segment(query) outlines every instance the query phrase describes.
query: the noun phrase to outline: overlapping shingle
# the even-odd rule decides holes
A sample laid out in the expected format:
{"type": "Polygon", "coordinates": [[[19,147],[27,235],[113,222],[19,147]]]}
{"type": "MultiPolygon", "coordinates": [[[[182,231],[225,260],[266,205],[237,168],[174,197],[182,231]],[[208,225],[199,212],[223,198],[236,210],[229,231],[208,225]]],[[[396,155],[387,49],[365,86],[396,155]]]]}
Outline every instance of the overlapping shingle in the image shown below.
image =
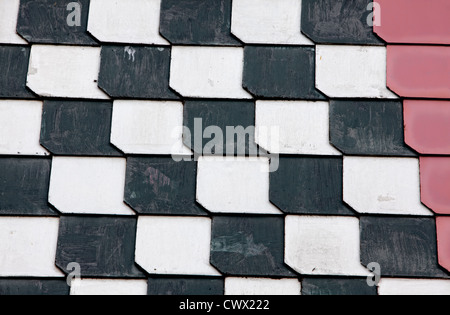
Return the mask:
{"type": "Polygon", "coordinates": [[[0,0],[0,267],[0,294],[143,295],[256,295],[449,294],[449,228],[448,97],[448,4],[441,0],[427,6],[420,0],[379,1],[359,0],[82,0],[74,2],[42,0],[0,0]]]}

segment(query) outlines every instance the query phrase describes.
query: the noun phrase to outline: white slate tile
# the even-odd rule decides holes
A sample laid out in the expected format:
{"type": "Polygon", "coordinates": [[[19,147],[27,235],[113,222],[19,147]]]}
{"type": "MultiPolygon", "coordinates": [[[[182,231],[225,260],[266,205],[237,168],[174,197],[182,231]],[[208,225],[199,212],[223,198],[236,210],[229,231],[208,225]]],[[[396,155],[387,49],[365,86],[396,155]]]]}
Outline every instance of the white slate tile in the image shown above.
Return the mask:
{"type": "Polygon", "coordinates": [[[198,162],[197,185],[197,201],[208,210],[215,213],[236,213],[269,214],[283,214],[269,200],[269,159],[265,157],[201,157],[198,162]]]}
{"type": "Polygon", "coordinates": [[[70,295],[91,295],[95,296],[120,295],[118,296],[127,295],[147,295],[147,280],[135,280],[113,279],[73,279],[71,283],[70,295]]]}
{"type": "Polygon", "coordinates": [[[181,46],[173,46],[171,60],[170,87],[185,97],[214,98],[241,99],[250,99],[253,97],[242,88],[244,50],[240,47],[203,47],[181,46]]]}
{"type": "Polygon", "coordinates": [[[314,43],[301,33],[301,22],[302,0],[233,0],[232,13],[232,24],[231,29],[233,34],[245,43],[260,44],[302,45],[314,45],[314,43]]]}
{"type": "Polygon", "coordinates": [[[378,285],[378,291],[379,295],[450,295],[450,280],[428,279],[399,279],[382,278],[378,285]]]}
{"type": "Polygon", "coordinates": [[[191,151],[182,143],[183,119],[183,105],[181,102],[149,101],[140,101],[116,100],[113,105],[111,143],[121,150],[126,153],[139,154],[179,154],[190,155],[191,151]]]}
{"type": "Polygon", "coordinates": [[[36,277],[62,277],[65,275],[55,266],[59,222],[59,218],[35,217],[0,217],[0,277],[19,277],[23,276],[36,277]]]}
{"type": "Polygon", "coordinates": [[[225,280],[225,295],[301,295],[301,285],[298,279],[278,279],[256,278],[247,278],[227,277],[225,280]]]}
{"type": "Polygon", "coordinates": [[[39,144],[40,137],[43,103],[39,101],[5,100],[0,100],[0,154],[5,154],[14,155],[18,154],[23,155],[47,155],[50,153],[39,144]]]}
{"type": "Polygon", "coordinates": [[[101,47],[69,46],[41,45],[33,45],[31,51],[27,81],[27,86],[38,95],[46,97],[76,98],[91,99],[107,99],[109,98],[103,91],[98,88],[97,83],[100,66],[100,57],[101,47]]]}
{"type": "Polygon", "coordinates": [[[366,46],[322,45],[316,45],[316,87],[326,95],[333,98],[398,98],[394,93],[387,89],[386,84],[386,47],[366,46]]]}
{"type": "Polygon", "coordinates": [[[329,102],[293,101],[256,101],[256,131],[255,142],[271,153],[290,154],[331,155],[341,155],[341,153],[330,144],[329,137],[329,102]],[[275,139],[272,135],[278,134],[279,139],[275,139]]]}
{"type": "Polygon", "coordinates": [[[210,263],[211,221],[211,219],[202,217],[170,217],[148,216],[139,216],[137,228],[137,234],[135,258],[137,264],[149,273],[154,274],[193,275],[204,275],[219,276],[220,274],[210,263]]]}
{"type": "Polygon", "coordinates": [[[161,0],[118,0],[114,1],[108,0],[91,0],[90,3],[88,25],[88,31],[101,42],[144,44],[169,45],[169,42],[164,39],[159,33],[160,13],[161,0]]]}
{"type": "Polygon", "coordinates": [[[421,215],[429,216],[433,215],[431,211],[422,204],[420,198],[420,185],[419,162],[418,158],[398,158],[366,157],[344,157],[343,186],[344,201],[359,213],[380,214],[421,215]]]}
{"type": "Polygon", "coordinates": [[[19,10],[20,4],[20,0],[0,0],[0,43],[15,44],[28,44],[25,40],[17,34],[16,29],[17,21],[19,10]]]}
{"type": "Polygon", "coordinates": [[[287,216],[285,220],[285,262],[292,268],[302,274],[315,275],[335,275],[358,276],[365,276],[369,275],[368,270],[363,267],[360,262],[360,240],[359,219],[355,217],[315,216],[287,216]]]}
{"type": "Polygon", "coordinates": [[[104,158],[82,157],[53,157],[49,193],[49,202],[63,213],[95,214],[128,215],[132,215],[135,213],[123,202],[126,170],[126,158],[104,158]]]}

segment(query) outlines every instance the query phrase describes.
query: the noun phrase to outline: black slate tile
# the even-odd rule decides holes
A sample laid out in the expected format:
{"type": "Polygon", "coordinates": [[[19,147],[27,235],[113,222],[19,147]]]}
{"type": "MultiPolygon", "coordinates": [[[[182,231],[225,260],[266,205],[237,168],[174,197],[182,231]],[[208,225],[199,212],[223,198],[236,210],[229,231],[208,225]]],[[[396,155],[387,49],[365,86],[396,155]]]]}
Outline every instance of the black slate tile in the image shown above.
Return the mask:
{"type": "Polygon", "coordinates": [[[279,167],[277,171],[270,173],[270,201],[285,213],[294,214],[354,215],[354,212],[350,208],[343,203],[343,161],[341,157],[318,157],[310,156],[306,157],[280,156],[279,161],[279,167]]]}
{"type": "Polygon", "coordinates": [[[212,226],[211,257],[211,264],[225,275],[254,276],[263,276],[267,277],[276,276],[280,276],[291,277],[296,275],[284,265],[284,218],[278,217],[267,217],[219,216],[213,217],[212,226]]]}
{"type": "Polygon", "coordinates": [[[3,279],[0,279],[0,296],[11,295],[21,295],[25,296],[32,295],[69,295],[70,289],[66,282],[66,279],[55,280],[53,279],[22,279],[7,278],[3,279]]]}
{"type": "Polygon", "coordinates": [[[183,138],[185,145],[192,149],[195,153],[200,154],[208,155],[212,154],[217,155],[258,155],[258,148],[255,142],[255,105],[253,101],[235,101],[193,100],[191,101],[186,101],[184,107],[184,126],[189,130],[189,134],[184,133],[183,138]],[[219,134],[213,133],[215,129],[219,134]]]}
{"type": "Polygon", "coordinates": [[[127,160],[127,169],[125,191],[125,202],[138,213],[145,214],[199,215],[207,215],[203,209],[196,201],[196,192],[197,162],[193,161],[182,161],[176,162],[170,157],[129,157],[127,160]]]}
{"type": "Polygon", "coordinates": [[[366,266],[371,262],[375,262],[379,264],[381,268],[381,275],[386,276],[407,277],[450,278],[443,270],[439,268],[437,252],[436,227],[435,218],[383,217],[375,217],[368,216],[360,218],[361,251],[361,258],[362,264],[366,266]]]}
{"type": "Polygon", "coordinates": [[[121,156],[122,154],[115,148],[110,143],[112,111],[112,102],[73,101],[44,101],[40,142],[48,151],[54,154],[61,155],[107,156],[121,156]]]}
{"type": "Polygon", "coordinates": [[[29,42],[34,43],[62,44],[85,45],[98,45],[96,42],[87,32],[88,15],[90,0],[67,1],[57,0],[21,0],[17,25],[17,32],[29,42]],[[73,24],[69,25],[68,21],[75,21],[75,14],[79,14],[80,17],[79,26],[73,24]],[[81,6],[79,11],[68,5],[73,2],[77,3],[81,6]]]}
{"type": "Polygon", "coordinates": [[[370,21],[373,14],[373,9],[368,5],[374,0],[302,0],[302,6],[301,31],[316,43],[325,44],[383,45],[383,41],[378,38],[373,32],[373,27],[369,25],[368,20],[370,21]]]}
{"type": "Polygon", "coordinates": [[[56,255],[56,264],[64,273],[70,273],[67,269],[68,265],[73,262],[80,264],[81,277],[133,278],[143,278],[144,274],[138,269],[134,262],[137,221],[136,217],[130,217],[62,216],[60,220],[57,250],[56,255]]]}
{"type": "Polygon", "coordinates": [[[325,96],[315,89],[315,48],[311,47],[279,46],[246,46],[244,50],[244,65],[243,86],[254,96],[260,98],[279,99],[326,100],[325,96]]]}
{"type": "Polygon", "coordinates": [[[30,52],[30,48],[25,46],[0,46],[0,98],[24,98],[26,99],[35,98],[34,94],[26,88],[27,77],[30,52]]]}
{"type": "Polygon", "coordinates": [[[367,279],[365,278],[358,279],[354,278],[305,278],[302,282],[302,295],[377,295],[377,286],[370,287],[367,283],[367,279]]]}
{"type": "Polygon", "coordinates": [[[187,296],[202,295],[224,295],[224,280],[215,278],[150,278],[148,282],[148,295],[183,295],[187,296]]]}
{"type": "Polygon", "coordinates": [[[171,55],[171,49],[167,47],[145,46],[103,46],[101,52],[101,64],[98,82],[99,87],[105,91],[110,96],[116,98],[157,99],[162,99],[175,100],[179,97],[169,89],[169,78],[171,55]]]}
{"type": "Polygon", "coordinates": [[[57,214],[50,207],[48,203],[48,194],[50,178],[51,160],[47,158],[15,158],[5,157],[0,159],[0,215],[31,215],[54,216],[57,214]]]}
{"type": "Polygon", "coordinates": [[[343,153],[347,155],[364,155],[387,156],[417,156],[414,152],[406,146],[404,139],[403,106],[400,101],[358,101],[344,100],[340,101],[334,100],[330,102],[330,142],[343,153]]]}
{"type": "Polygon", "coordinates": [[[164,37],[172,44],[203,45],[238,46],[242,44],[231,35],[231,28],[232,0],[162,0],[161,7],[160,34],[164,37]]]}

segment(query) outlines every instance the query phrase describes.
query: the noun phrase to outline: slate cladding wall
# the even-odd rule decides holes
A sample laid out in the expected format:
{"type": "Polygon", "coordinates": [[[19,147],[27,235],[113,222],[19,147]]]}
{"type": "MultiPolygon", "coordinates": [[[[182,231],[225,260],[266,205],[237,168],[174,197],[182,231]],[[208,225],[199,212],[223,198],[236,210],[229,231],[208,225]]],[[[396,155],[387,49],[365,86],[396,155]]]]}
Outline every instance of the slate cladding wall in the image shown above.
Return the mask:
{"type": "Polygon", "coordinates": [[[303,295],[450,294],[450,95],[450,25],[448,0],[379,0],[374,4],[368,0],[23,0],[0,0],[0,295],[16,294],[71,295],[83,294],[188,295],[258,294],[303,295]],[[75,276],[70,287],[65,278],[75,276]],[[379,276],[373,284],[373,269],[379,276]]]}

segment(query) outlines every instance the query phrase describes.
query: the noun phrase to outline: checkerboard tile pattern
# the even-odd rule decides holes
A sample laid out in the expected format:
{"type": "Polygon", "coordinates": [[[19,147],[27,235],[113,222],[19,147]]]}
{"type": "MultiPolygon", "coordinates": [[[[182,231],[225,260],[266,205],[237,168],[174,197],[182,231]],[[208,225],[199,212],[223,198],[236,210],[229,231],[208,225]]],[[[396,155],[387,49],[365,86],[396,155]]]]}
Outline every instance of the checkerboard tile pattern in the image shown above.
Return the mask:
{"type": "Polygon", "coordinates": [[[101,294],[166,295],[333,295],[450,294],[450,175],[449,104],[450,38],[447,0],[436,0],[432,7],[424,0],[379,1],[359,0],[58,0],[0,0],[0,294],[96,295],[101,294]],[[414,26],[406,16],[415,16],[414,26]],[[406,27],[393,27],[394,21],[406,27]]]}

